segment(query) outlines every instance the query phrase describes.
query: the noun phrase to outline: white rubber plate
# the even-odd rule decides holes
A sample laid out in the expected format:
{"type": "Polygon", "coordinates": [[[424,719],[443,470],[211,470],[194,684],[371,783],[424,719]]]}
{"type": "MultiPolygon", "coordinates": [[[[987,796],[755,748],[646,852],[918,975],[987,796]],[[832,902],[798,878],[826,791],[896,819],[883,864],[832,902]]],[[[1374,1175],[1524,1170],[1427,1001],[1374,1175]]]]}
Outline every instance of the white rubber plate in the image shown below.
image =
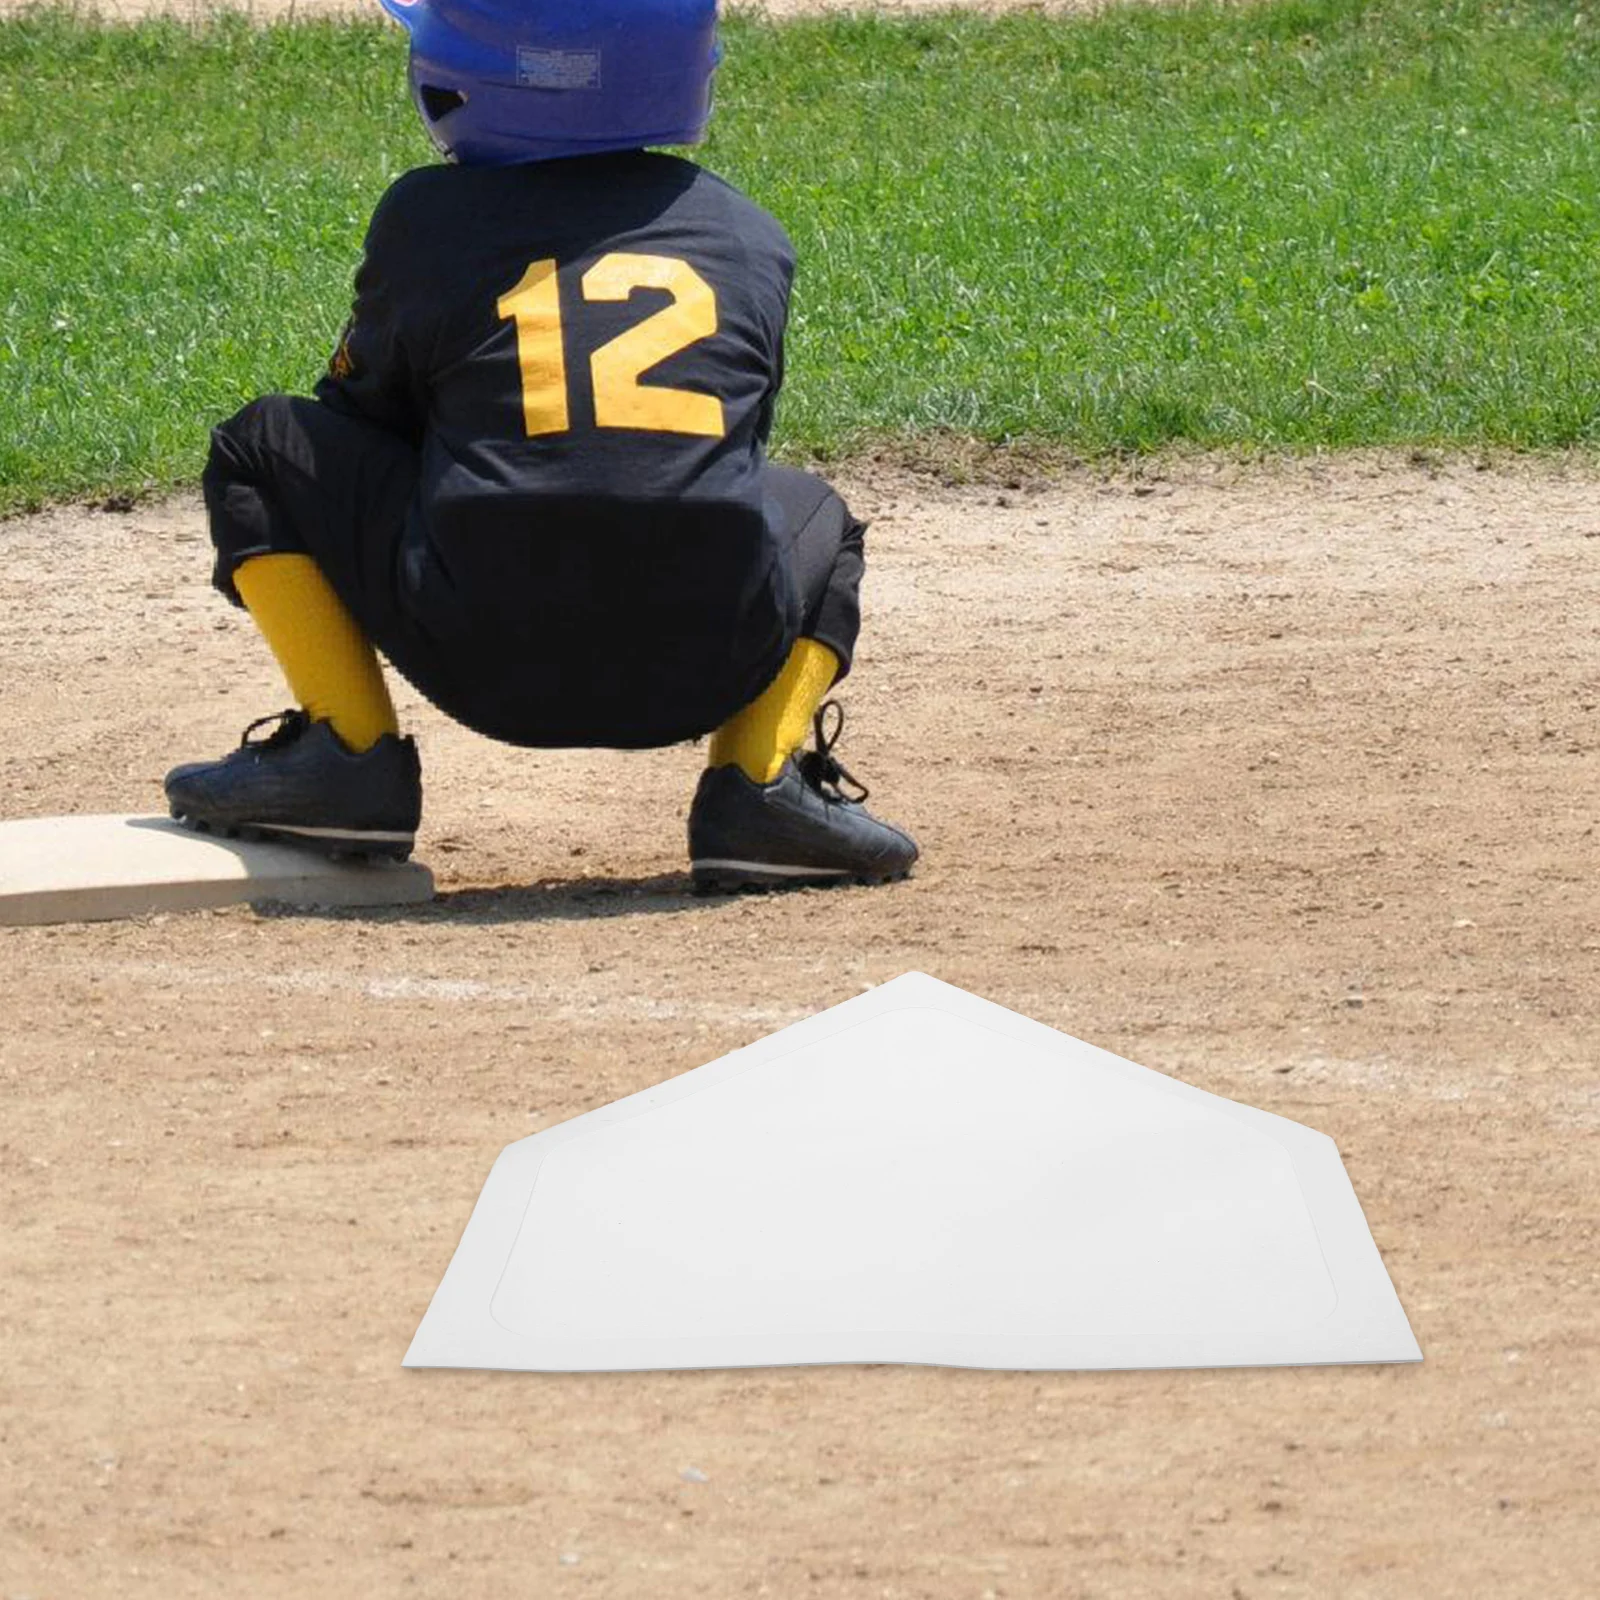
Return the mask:
{"type": "Polygon", "coordinates": [[[456,1253],[405,1358],[409,1367],[608,1370],[863,1362],[1045,1370],[1419,1361],[1419,1351],[1331,1139],[1297,1124],[1196,1090],[921,974],[908,974],[708,1065],[509,1146],[496,1161],[456,1253]]]}
{"type": "Polygon", "coordinates": [[[116,814],[45,817],[0,821],[0,927],[114,919],[270,900],[297,905],[354,906],[417,903],[433,898],[432,874],[417,862],[335,862],[303,846],[279,842],[237,840],[197,833],[166,817],[116,814]]]}

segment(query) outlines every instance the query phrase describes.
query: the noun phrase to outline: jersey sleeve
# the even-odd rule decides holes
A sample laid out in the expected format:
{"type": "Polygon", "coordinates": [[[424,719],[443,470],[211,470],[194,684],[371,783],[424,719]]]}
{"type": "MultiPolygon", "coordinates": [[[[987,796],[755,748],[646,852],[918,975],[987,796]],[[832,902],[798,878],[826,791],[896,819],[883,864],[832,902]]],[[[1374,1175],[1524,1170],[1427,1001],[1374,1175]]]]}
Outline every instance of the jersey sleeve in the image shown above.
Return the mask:
{"type": "Polygon", "coordinates": [[[324,376],[315,387],[316,397],[330,408],[377,424],[419,445],[427,417],[426,356],[431,344],[427,296],[415,248],[407,242],[425,236],[412,212],[404,177],[382,199],[367,230],[362,260],[355,275],[353,307],[324,376]]]}
{"type": "Polygon", "coordinates": [[[773,348],[770,381],[758,408],[755,432],[756,441],[764,450],[769,442],[775,416],[776,404],[782,385],[784,373],[784,355],[783,332],[780,328],[776,335],[773,348]]]}
{"type": "Polygon", "coordinates": [[[780,247],[777,252],[774,293],[768,298],[769,316],[767,334],[770,350],[770,373],[768,386],[759,406],[756,425],[756,440],[764,449],[768,444],[773,425],[777,401],[785,377],[785,340],[796,261],[794,250],[786,234],[774,224],[780,247]]]}

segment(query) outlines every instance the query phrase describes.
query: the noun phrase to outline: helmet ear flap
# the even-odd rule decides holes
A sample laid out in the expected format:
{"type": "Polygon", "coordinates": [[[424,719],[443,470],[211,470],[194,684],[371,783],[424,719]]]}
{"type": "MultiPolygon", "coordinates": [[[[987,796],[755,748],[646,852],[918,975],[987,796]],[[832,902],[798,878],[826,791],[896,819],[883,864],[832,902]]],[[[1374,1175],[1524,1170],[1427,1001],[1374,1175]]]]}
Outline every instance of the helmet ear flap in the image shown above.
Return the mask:
{"type": "Polygon", "coordinates": [[[431,122],[437,122],[466,104],[468,98],[460,90],[428,84],[419,84],[416,91],[418,101],[426,118],[431,122]]]}

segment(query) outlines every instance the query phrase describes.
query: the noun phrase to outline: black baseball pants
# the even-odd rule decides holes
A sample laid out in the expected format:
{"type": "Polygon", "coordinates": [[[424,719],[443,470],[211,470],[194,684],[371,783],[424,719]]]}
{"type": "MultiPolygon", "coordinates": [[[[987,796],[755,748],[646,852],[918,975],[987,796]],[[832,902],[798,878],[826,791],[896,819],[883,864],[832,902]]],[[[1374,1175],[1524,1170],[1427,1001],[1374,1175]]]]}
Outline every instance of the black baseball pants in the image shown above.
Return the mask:
{"type": "MultiPolygon", "coordinates": [[[[428,537],[418,496],[419,456],[406,440],[312,399],[268,395],[214,430],[203,486],[215,551],[214,583],[236,605],[233,573],[246,560],[269,553],[304,553],[314,560],[371,641],[415,687],[450,717],[490,737],[523,745],[650,747],[702,736],[747,704],[775,677],[797,636],[827,644],[848,672],[859,630],[864,528],[832,488],[813,474],[769,464],[764,489],[766,522],[779,553],[764,588],[756,586],[731,637],[708,637],[691,604],[659,605],[651,590],[683,593],[686,561],[695,562],[693,589],[717,593],[719,552],[732,555],[735,540],[686,523],[683,540],[622,528],[588,554],[564,556],[557,583],[545,569],[510,570],[504,583],[463,591],[428,537]]],[[[726,595],[705,615],[733,615],[726,595]]],[[[740,531],[738,548],[748,551],[749,530],[740,531]]]]}

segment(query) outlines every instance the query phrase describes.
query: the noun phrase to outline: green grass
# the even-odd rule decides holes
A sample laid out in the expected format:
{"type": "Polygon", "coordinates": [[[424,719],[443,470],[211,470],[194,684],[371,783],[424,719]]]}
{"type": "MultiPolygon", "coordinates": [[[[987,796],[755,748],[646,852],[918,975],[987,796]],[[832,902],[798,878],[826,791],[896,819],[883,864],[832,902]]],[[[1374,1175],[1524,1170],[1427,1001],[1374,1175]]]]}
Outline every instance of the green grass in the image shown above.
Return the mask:
{"type": "MultiPolygon", "coordinates": [[[[1094,453],[1194,445],[1290,449],[1405,444],[1555,448],[1600,442],[1600,25],[1559,0],[1272,0],[1249,8],[1119,9],[1090,19],[838,16],[783,25],[732,18],[707,162],[775,211],[790,228],[802,259],[778,441],[786,454],[836,454],[870,438],[942,430],[1094,453]]],[[[253,29],[234,18],[195,32],[168,22],[105,29],[56,11],[0,24],[0,508],[182,482],[198,474],[208,424],[256,393],[314,382],[343,317],[365,217],[390,177],[430,156],[403,89],[403,35],[380,20],[253,29]]]]}

